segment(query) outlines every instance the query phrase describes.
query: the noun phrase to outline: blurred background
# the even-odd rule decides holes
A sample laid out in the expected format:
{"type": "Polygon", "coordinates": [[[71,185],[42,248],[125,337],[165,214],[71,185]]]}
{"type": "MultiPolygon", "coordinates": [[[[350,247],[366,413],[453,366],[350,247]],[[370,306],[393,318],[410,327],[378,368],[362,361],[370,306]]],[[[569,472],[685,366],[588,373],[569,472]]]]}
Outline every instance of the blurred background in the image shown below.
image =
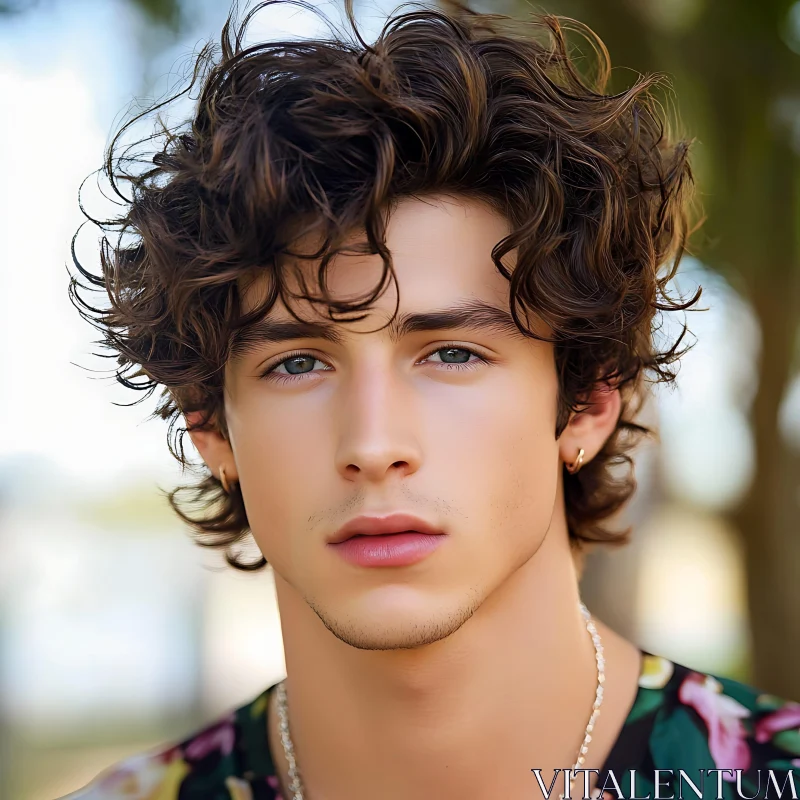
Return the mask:
{"type": "MultiPolygon", "coordinates": [[[[236,574],[215,555],[194,547],[162,495],[182,477],[167,450],[164,425],[146,419],[153,405],[122,406],[132,398],[108,377],[109,362],[93,356],[95,335],[67,301],[69,241],[83,220],[76,200],[79,183],[99,167],[109,135],[125,115],[173,89],[200,43],[217,36],[228,10],[225,0],[0,0],[0,420],[0,799],[51,800],[79,787],[110,763],[179,735],[246,701],[285,673],[271,574],[236,574]]],[[[707,220],[675,282],[684,295],[703,285],[702,310],[686,317],[698,344],[686,355],[676,386],[657,391],[644,414],[660,436],[637,451],[638,492],[623,520],[636,528],[631,546],[590,556],[581,587],[595,614],[645,648],[694,667],[743,680],[782,696],[800,700],[800,142],[800,2],[769,0],[554,0],[538,5],[500,0],[474,7],[520,16],[532,9],[567,14],[588,23],[606,42],[615,66],[612,88],[628,86],[636,71],[669,73],[683,132],[694,137],[694,169],[707,220]]],[[[298,9],[272,8],[260,14],[251,28],[253,39],[322,34],[317,17],[298,9]]],[[[394,3],[370,1],[357,5],[362,30],[373,39],[394,3]]],[[[78,239],[78,254],[95,270],[98,230],[86,225],[78,239]]],[[[88,182],[88,209],[99,217],[109,209],[88,182]]],[[[662,333],[673,336],[678,321],[671,321],[662,333]]],[[[337,6],[324,7],[337,20],[337,6]]]]}

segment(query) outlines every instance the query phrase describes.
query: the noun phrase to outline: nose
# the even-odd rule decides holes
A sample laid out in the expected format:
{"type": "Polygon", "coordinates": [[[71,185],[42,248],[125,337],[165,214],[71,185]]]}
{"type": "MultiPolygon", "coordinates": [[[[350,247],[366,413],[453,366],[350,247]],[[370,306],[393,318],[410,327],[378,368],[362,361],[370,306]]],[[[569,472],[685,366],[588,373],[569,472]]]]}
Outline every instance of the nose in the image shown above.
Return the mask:
{"type": "Polygon", "coordinates": [[[415,434],[415,401],[407,384],[387,367],[373,363],[370,369],[364,364],[341,389],[342,395],[338,408],[336,424],[340,434],[335,458],[337,470],[347,479],[353,481],[380,483],[395,476],[402,477],[412,474],[419,469],[421,462],[420,442],[415,434]]]}

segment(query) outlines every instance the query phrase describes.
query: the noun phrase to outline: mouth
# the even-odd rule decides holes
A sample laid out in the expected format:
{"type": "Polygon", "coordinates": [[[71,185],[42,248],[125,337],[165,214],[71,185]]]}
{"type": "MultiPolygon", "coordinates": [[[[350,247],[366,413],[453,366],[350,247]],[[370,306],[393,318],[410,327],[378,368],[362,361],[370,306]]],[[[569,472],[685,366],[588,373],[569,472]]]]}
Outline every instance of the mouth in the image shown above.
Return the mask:
{"type": "Polygon", "coordinates": [[[400,512],[380,516],[372,516],[364,515],[354,518],[337,530],[329,540],[328,544],[338,544],[350,539],[371,537],[388,538],[394,535],[404,534],[445,535],[444,531],[414,515],[400,512]]]}
{"type": "Polygon", "coordinates": [[[406,529],[385,533],[356,533],[335,543],[329,543],[329,547],[339,556],[347,562],[356,567],[409,567],[423,560],[439,548],[447,537],[445,533],[428,533],[413,529],[406,529]]]}

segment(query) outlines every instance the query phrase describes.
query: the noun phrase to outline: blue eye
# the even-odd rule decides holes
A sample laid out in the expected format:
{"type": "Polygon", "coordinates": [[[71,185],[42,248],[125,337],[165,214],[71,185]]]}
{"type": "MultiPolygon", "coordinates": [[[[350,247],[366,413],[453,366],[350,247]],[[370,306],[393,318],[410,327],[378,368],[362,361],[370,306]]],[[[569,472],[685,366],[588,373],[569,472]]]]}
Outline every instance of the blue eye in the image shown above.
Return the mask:
{"type": "MultiPolygon", "coordinates": [[[[331,371],[332,369],[328,364],[323,370],[314,370],[314,363],[326,364],[320,359],[309,352],[296,352],[288,355],[262,373],[261,378],[281,382],[294,382],[302,379],[306,375],[310,375],[317,371],[331,371]],[[282,366],[283,370],[279,371],[282,366]]],[[[428,361],[447,371],[473,369],[481,364],[486,364],[490,361],[470,348],[454,344],[448,344],[437,348],[429,352],[419,363],[428,361]],[[434,354],[442,354],[438,360],[429,361],[434,354]],[[469,360],[474,355],[474,360],[469,360]]]]}
{"type": "Polygon", "coordinates": [[[457,364],[468,363],[470,355],[478,355],[467,348],[461,347],[442,347],[432,352],[427,358],[437,353],[446,353],[448,358],[453,357],[454,354],[458,354],[455,361],[448,361],[443,358],[441,359],[441,363],[456,365],[457,364]],[[466,356],[466,358],[461,358],[462,354],[466,356]]]}
{"type": "Polygon", "coordinates": [[[292,375],[303,374],[305,373],[304,366],[306,367],[310,365],[313,369],[313,364],[319,360],[307,354],[302,354],[304,355],[295,356],[280,362],[279,366],[285,366],[288,373],[292,375]]]}
{"type": "Polygon", "coordinates": [[[286,357],[265,371],[261,377],[268,379],[273,379],[281,381],[292,380],[314,372],[313,367],[316,362],[324,363],[314,355],[309,353],[295,353],[286,357]],[[285,372],[278,372],[279,367],[284,367],[285,372]]]}

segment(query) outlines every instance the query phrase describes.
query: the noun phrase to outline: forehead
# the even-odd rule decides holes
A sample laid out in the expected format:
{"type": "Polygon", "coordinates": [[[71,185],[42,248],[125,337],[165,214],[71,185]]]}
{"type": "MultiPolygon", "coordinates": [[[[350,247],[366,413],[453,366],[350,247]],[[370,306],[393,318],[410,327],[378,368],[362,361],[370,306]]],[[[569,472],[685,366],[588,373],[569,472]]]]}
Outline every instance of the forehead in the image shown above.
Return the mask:
{"type": "MultiPolygon", "coordinates": [[[[376,320],[389,320],[397,305],[397,290],[400,294],[399,310],[425,310],[472,297],[508,309],[509,282],[497,270],[491,258],[492,248],[510,232],[508,221],[498,212],[479,200],[440,195],[422,198],[409,198],[401,200],[388,218],[386,230],[386,245],[391,254],[397,285],[392,282],[369,310],[367,320],[352,325],[371,329],[376,320]]],[[[367,255],[347,252],[336,256],[328,266],[326,283],[333,300],[352,301],[366,296],[378,286],[384,266],[379,255],[367,255]]],[[[287,287],[294,293],[300,288],[298,273],[313,295],[317,293],[319,260],[295,259],[285,274],[287,287]]],[[[264,278],[253,281],[243,292],[244,311],[252,310],[265,296],[266,286],[264,278]]],[[[301,300],[293,300],[293,309],[305,319],[324,318],[326,309],[301,300]]],[[[292,319],[285,306],[280,299],[268,314],[270,319],[292,319]]],[[[300,239],[297,245],[300,252],[314,252],[314,241],[300,239]]],[[[504,258],[509,269],[513,268],[513,252],[504,258]]],[[[354,245],[365,240],[362,233],[352,237],[354,245]]]]}

